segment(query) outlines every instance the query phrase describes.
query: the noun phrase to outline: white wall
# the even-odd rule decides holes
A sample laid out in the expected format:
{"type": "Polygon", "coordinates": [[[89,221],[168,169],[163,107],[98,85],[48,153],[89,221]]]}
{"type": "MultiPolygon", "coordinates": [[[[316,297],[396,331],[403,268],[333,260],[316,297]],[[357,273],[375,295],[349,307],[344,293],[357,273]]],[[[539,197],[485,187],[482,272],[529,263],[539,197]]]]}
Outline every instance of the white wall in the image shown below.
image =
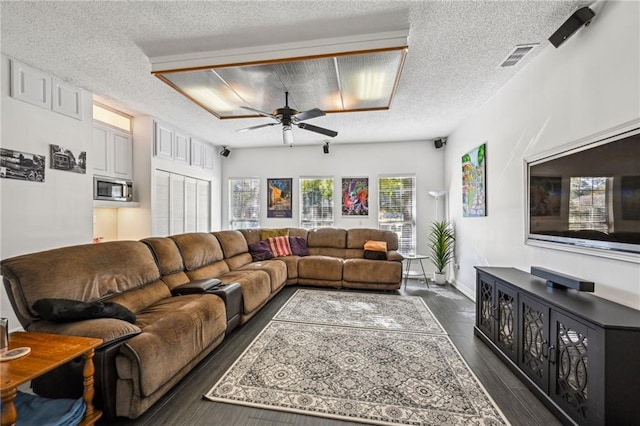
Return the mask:
{"type": "MultiPolygon", "coordinates": [[[[244,149],[233,149],[228,158],[222,158],[222,203],[225,207],[222,211],[222,228],[228,228],[229,224],[228,213],[228,178],[257,177],[261,179],[261,226],[266,228],[299,227],[299,177],[334,177],[334,226],[347,229],[369,227],[377,228],[378,199],[377,194],[377,179],[379,175],[416,174],[416,212],[418,253],[426,253],[428,226],[435,218],[435,199],[428,195],[428,191],[443,189],[443,149],[436,150],[431,141],[413,142],[367,143],[350,145],[330,144],[330,154],[323,154],[322,143],[315,146],[284,146],[268,148],[244,149]],[[358,217],[342,217],[340,194],[342,177],[369,177],[369,215],[358,217]],[[267,178],[293,178],[293,215],[292,219],[274,218],[266,218],[267,178]]],[[[443,210],[441,205],[440,218],[443,210]]]]}
{"type": "Polygon", "coordinates": [[[461,266],[455,277],[458,287],[472,297],[475,293],[475,265],[511,266],[528,271],[531,265],[541,266],[594,281],[597,295],[640,310],[640,265],[636,263],[525,245],[524,159],[606,130],[640,117],[640,2],[605,2],[590,26],[582,29],[557,49],[549,45],[475,114],[449,136],[445,157],[445,186],[450,190],[449,207],[457,234],[457,261],[461,266]],[[487,141],[487,218],[462,218],[461,159],[463,154],[487,141]]]}
{"type": "MultiPolygon", "coordinates": [[[[1,109],[0,113],[2,125],[0,145],[4,148],[46,156],[45,179],[44,183],[0,178],[1,217],[0,222],[0,258],[4,259],[18,255],[69,245],[91,243],[93,234],[92,177],[90,173],[84,175],[49,168],[50,154],[50,144],[57,144],[70,148],[75,152],[87,151],[87,170],[91,170],[92,164],[92,94],[82,90],[83,117],[81,121],[9,97],[9,60],[4,54],[1,58],[1,109]]],[[[4,317],[9,317],[11,330],[20,327],[8,300],[3,285],[0,302],[0,314],[4,317]]]]}

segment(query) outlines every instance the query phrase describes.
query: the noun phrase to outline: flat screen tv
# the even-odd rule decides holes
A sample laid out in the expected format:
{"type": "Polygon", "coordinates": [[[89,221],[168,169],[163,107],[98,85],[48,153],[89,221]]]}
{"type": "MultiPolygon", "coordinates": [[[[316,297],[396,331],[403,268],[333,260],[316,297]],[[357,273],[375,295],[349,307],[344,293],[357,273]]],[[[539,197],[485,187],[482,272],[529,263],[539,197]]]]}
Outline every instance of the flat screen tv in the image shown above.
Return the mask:
{"type": "Polygon", "coordinates": [[[636,122],[635,127],[598,139],[574,144],[561,152],[554,153],[532,161],[527,161],[527,196],[528,202],[527,225],[527,242],[531,244],[549,246],[572,250],[578,247],[588,248],[587,252],[606,256],[619,253],[635,261],[640,261],[640,190],[640,129],[636,122]],[[536,244],[536,242],[544,242],[552,244],[536,244]]]}

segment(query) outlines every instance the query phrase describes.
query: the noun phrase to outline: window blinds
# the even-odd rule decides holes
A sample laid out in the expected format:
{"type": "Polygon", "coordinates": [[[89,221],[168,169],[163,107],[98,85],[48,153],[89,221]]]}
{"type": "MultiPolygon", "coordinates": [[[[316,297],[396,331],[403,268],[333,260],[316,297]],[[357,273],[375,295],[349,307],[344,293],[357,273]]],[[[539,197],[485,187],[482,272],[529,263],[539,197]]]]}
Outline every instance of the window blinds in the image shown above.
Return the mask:
{"type": "Polygon", "coordinates": [[[415,176],[380,176],[378,179],[378,228],[394,232],[398,235],[399,245],[399,251],[405,253],[415,253],[416,247],[415,216],[415,176]]]}
{"type": "Polygon", "coordinates": [[[229,204],[230,208],[229,217],[229,225],[230,229],[260,228],[260,180],[257,178],[238,178],[236,179],[229,179],[229,204]]]}
{"type": "Polygon", "coordinates": [[[334,219],[333,206],[333,178],[319,178],[300,178],[301,209],[300,220],[300,228],[310,229],[320,227],[329,227],[333,226],[334,219]]]}

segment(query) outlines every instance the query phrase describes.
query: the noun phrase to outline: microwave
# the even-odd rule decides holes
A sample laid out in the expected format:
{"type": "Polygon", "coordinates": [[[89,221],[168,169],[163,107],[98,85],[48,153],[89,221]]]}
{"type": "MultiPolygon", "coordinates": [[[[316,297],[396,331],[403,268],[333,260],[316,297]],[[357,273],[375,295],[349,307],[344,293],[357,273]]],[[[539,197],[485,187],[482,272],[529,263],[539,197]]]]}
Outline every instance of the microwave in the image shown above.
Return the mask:
{"type": "Polygon", "coordinates": [[[133,201],[133,181],[114,178],[94,176],[94,200],[103,200],[116,201],[129,202],[133,201]]]}

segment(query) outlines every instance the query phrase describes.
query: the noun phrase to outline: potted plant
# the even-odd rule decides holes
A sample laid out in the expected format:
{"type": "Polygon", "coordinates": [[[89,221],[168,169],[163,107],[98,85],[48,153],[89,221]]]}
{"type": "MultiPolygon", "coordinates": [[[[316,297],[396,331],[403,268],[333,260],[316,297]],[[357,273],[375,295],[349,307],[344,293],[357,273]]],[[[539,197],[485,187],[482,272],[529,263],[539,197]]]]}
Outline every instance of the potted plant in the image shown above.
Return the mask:
{"type": "Polygon", "coordinates": [[[436,268],[434,280],[437,284],[445,284],[445,269],[454,256],[454,245],[455,239],[453,229],[447,220],[433,222],[430,229],[429,242],[430,240],[430,259],[436,268]]]}

